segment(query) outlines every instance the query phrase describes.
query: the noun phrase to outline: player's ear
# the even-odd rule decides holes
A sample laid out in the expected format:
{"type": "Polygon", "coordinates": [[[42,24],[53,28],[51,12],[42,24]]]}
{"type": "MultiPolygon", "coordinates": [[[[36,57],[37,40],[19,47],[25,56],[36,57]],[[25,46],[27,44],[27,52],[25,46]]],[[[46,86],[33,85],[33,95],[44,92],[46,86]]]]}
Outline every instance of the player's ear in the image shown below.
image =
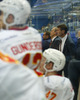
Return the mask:
{"type": "Polygon", "coordinates": [[[7,23],[10,24],[14,22],[14,16],[11,14],[9,14],[6,20],[7,23]]]}
{"type": "Polygon", "coordinates": [[[52,70],[54,64],[52,63],[54,62],[49,62],[49,65],[52,70]]]}
{"type": "Polygon", "coordinates": [[[46,66],[46,69],[49,70],[53,69],[53,62],[49,62],[46,66]]]}

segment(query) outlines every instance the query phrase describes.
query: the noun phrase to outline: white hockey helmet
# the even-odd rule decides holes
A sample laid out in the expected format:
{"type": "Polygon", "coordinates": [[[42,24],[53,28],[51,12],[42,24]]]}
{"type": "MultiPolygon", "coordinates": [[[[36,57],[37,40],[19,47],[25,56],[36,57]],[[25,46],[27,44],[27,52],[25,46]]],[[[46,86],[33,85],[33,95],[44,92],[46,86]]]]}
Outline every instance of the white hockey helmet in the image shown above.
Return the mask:
{"type": "Polygon", "coordinates": [[[58,50],[50,48],[46,50],[43,52],[43,55],[46,59],[45,66],[44,64],[44,69],[48,72],[55,71],[59,71],[63,69],[65,64],[66,59],[65,58],[64,54],[58,50]],[[55,63],[53,64],[53,68],[51,70],[47,70],[46,68],[46,64],[50,62],[51,62],[55,63]]]}
{"type": "Polygon", "coordinates": [[[25,24],[27,20],[27,19],[29,16],[31,12],[31,8],[29,2],[26,0],[2,0],[4,1],[0,2],[0,10],[3,11],[4,14],[3,19],[5,25],[7,26],[18,25],[25,24]],[[14,16],[14,22],[10,24],[9,25],[6,21],[6,19],[10,13],[11,14],[14,16]]]}

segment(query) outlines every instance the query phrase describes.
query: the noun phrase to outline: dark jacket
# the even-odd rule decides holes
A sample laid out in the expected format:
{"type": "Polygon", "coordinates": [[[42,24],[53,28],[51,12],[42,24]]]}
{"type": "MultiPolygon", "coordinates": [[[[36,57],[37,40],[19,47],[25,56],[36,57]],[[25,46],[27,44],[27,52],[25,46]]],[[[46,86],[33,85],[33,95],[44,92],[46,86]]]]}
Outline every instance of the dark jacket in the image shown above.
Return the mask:
{"type": "Polygon", "coordinates": [[[73,42],[71,37],[69,36],[71,35],[68,35],[64,45],[63,53],[65,56],[67,61],[68,61],[75,57],[75,46],[74,42],[73,42]]]}
{"type": "Polygon", "coordinates": [[[57,36],[52,42],[50,46],[50,48],[53,48],[59,50],[59,46],[61,39],[57,36]]]}
{"type": "Polygon", "coordinates": [[[73,59],[75,56],[75,46],[74,42],[73,42],[71,37],[69,36],[71,35],[68,35],[64,45],[63,54],[65,55],[66,59],[66,63],[64,67],[64,73],[65,77],[68,77],[68,65],[71,59],[73,59]]]}
{"type": "MultiPolygon", "coordinates": [[[[66,63],[64,69],[64,74],[67,78],[68,74],[68,67],[69,61],[75,57],[75,45],[70,36],[71,35],[68,35],[64,45],[63,52],[64,56],[65,54],[66,59],[66,63]]],[[[51,46],[49,47],[54,48],[59,50],[60,43],[61,39],[58,37],[56,37],[53,42],[51,46]]],[[[62,71],[61,72],[62,74],[62,71]]]]}
{"type": "Polygon", "coordinates": [[[47,39],[49,40],[42,40],[42,52],[47,49],[48,49],[51,41],[51,39],[47,39]]]}
{"type": "Polygon", "coordinates": [[[75,57],[77,60],[80,60],[80,39],[79,37],[76,50],[75,57]]]}

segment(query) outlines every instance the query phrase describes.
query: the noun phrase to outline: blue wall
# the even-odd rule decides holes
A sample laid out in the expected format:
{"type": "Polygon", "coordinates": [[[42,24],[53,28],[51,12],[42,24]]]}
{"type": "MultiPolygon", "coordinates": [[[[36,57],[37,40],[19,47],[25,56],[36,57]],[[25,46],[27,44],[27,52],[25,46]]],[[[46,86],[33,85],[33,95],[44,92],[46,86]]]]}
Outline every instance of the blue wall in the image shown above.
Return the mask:
{"type": "Polygon", "coordinates": [[[42,26],[47,26],[48,23],[50,23],[51,19],[48,19],[48,16],[38,16],[40,17],[36,16],[34,19],[33,17],[32,24],[36,25],[34,27],[34,28],[39,29],[41,29],[42,26]]]}
{"type": "Polygon", "coordinates": [[[37,0],[30,0],[31,7],[35,4],[37,0]]]}

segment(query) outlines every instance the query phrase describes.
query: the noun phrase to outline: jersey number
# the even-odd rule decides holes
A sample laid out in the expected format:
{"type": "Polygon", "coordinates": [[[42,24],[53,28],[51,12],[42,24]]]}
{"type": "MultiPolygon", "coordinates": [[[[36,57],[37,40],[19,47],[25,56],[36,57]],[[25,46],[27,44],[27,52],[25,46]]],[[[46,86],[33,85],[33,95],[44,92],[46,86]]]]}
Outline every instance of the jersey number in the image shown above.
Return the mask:
{"type": "MultiPolygon", "coordinates": [[[[42,54],[40,53],[36,53],[33,57],[32,64],[35,64],[36,65],[38,60],[41,60],[42,56],[42,54]]],[[[26,65],[30,62],[31,56],[31,54],[29,53],[25,55],[22,62],[25,66],[26,65]]]]}
{"type": "Polygon", "coordinates": [[[51,94],[52,97],[48,100],[54,100],[52,99],[56,98],[57,95],[53,92],[49,91],[50,92],[46,93],[46,98],[48,98],[51,94]]]}

